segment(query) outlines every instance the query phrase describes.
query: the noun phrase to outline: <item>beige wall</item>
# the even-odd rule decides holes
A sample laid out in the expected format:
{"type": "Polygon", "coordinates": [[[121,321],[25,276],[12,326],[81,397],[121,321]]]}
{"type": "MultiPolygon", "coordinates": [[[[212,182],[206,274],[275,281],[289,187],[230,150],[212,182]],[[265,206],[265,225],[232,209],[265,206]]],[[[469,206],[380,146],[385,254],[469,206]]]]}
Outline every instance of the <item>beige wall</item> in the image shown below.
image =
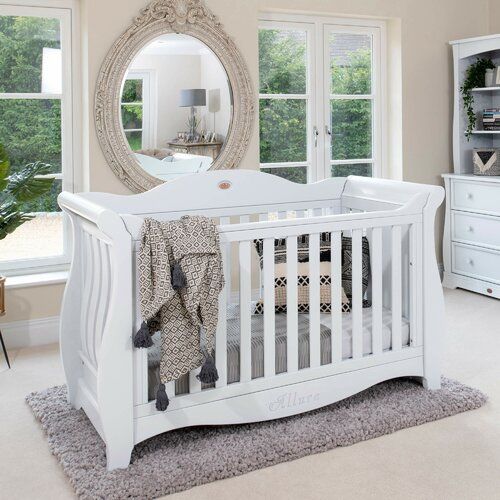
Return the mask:
{"type": "MultiPolygon", "coordinates": [[[[220,18],[225,28],[234,39],[247,62],[255,85],[257,85],[258,67],[257,25],[260,11],[279,10],[312,14],[370,16],[392,19],[390,33],[401,33],[401,81],[402,95],[399,102],[394,102],[390,113],[391,121],[397,123],[399,106],[402,111],[402,173],[405,180],[435,184],[440,183],[440,174],[451,170],[452,62],[448,40],[484,35],[491,31],[500,31],[500,0],[346,0],[207,0],[207,4],[220,18]]],[[[147,2],[143,0],[82,0],[82,26],[89,31],[83,38],[84,105],[93,102],[94,86],[103,59],[114,41],[147,2]]],[[[86,163],[85,185],[94,190],[122,193],[128,192],[108,167],[101,152],[92,123],[92,110],[84,116],[85,135],[83,156],[86,163]]],[[[9,299],[12,310],[5,320],[51,316],[60,302],[61,287],[47,287],[36,292],[19,290],[9,299]],[[36,300],[41,295],[46,306],[25,306],[32,300],[36,300]]],[[[258,131],[256,123],[250,146],[240,168],[254,169],[258,167],[258,131]]],[[[442,233],[442,213],[440,213],[437,235],[442,233]]],[[[391,69],[391,78],[398,75],[398,64],[391,69]]],[[[393,54],[396,47],[390,46],[393,54]]]]}
{"type": "Polygon", "coordinates": [[[500,0],[489,0],[489,29],[491,34],[500,34],[500,0]]]}

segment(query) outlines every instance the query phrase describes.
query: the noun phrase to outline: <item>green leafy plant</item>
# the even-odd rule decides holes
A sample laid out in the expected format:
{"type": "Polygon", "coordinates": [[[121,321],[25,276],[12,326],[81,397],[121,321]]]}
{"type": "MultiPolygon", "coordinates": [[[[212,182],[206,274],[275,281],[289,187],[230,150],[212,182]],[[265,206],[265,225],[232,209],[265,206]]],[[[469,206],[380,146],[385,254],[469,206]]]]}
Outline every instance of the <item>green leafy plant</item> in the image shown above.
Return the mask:
{"type": "Polygon", "coordinates": [[[471,90],[476,87],[484,87],[485,83],[485,75],[486,69],[493,69],[496,67],[490,58],[479,58],[476,62],[472,64],[467,68],[464,82],[460,89],[463,99],[464,108],[467,115],[467,127],[465,133],[467,139],[469,141],[476,124],[476,115],[474,111],[474,97],[471,90]]]}
{"type": "Polygon", "coordinates": [[[44,195],[49,192],[54,182],[54,178],[41,178],[40,176],[50,173],[51,167],[49,164],[38,162],[27,164],[18,172],[10,174],[10,163],[5,150],[1,144],[0,146],[0,240],[13,232],[20,226],[34,217],[32,213],[25,211],[24,205],[44,195]]]}

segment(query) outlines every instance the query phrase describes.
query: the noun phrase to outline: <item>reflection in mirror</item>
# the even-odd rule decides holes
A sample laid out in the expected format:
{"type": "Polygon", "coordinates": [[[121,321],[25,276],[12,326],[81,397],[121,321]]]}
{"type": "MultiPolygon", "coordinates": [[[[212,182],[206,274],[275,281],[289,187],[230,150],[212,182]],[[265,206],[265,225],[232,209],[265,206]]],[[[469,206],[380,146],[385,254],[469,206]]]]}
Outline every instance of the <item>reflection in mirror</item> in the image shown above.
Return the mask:
{"type": "Polygon", "coordinates": [[[123,83],[121,102],[121,122],[126,139],[138,162],[147,173],[166,181],[184,175],[208,170],[223,148],[228,134],[232,116],[232,96],[227,75],[220,61],[206,45],[192,36],[179,34],[166,34],[152,41],[138,53],[128,69],[123,83]]]}

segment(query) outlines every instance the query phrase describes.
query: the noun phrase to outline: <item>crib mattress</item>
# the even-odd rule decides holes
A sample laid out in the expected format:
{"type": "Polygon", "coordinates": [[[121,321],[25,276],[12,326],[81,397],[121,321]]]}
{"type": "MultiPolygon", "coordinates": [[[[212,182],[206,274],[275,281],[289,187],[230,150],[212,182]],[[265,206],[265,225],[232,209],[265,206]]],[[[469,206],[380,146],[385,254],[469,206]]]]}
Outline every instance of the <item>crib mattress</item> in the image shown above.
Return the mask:
{"type": "MultiPolygon", "coordinates": [[[[238,308],[228,309],[227,332],[227,379],[229,384],[239,381],[240,354],[239,350],[240,342],[240,334],[238,308]]],[[[252,363],[252,378],[258,378],[264,376],[264,356],[263,341],[264,319],[263,315],[252,315],[251,320],[252,335],[251,339],[252,351],[251,359],[252,363]]],[[[286,354],[287,350],[286,327],[287,318],[286,314],[275,314],[275,342],[276,374],[286,372],[287,368],[286,354]]],[[[148,350],[148,364],[149,400],[154,400],[159,381],[159,366],[161,354],[160,346],[161,342],[160,333],[153,335],[154,346],[148,350]]],[[[307,314],[298,314],[298,323],[299,369],[307,368],[309,364],[309,320],[307,314]]],[[[332,358],[331,345],[331,314],[320,314],[320,331],[321,365],[330,363],[332,358]]],[[[352,355],[352,313],[342,313],[342,359],[349,359],[352,355]]],[[[372,308],[364,308],[363,313],[363,355],[371,354],[372,338],[371,330],[372,318],[372,308]]],[[[382,345],[384,350],[391,348],[392,322],[392,312],[384,308],[382,314],[382,345]]],[[[189,392],[189,376],[187,374],[176,381],[176,394],[181,394],[189,392]]],[[[406,347],[409,343],[409,322],[402,317],[402,345],[406,347]]]]}

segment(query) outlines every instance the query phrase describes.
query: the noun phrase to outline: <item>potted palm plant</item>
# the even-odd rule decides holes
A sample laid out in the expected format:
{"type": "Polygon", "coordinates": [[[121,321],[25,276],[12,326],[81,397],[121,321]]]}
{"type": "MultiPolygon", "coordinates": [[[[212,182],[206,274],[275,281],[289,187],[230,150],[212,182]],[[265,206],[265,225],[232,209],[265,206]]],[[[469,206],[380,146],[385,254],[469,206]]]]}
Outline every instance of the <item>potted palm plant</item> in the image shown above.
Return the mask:
{"type": "MultiPolygon", "coordinates": [[[[28,164],[17,172],[11,174],[10,163],[6,151],[0,143],[0,240],[2,240],[17,229],[21,225],[34,218],[34,214],[25,211],[23,207],[26,203],[34,200],[50,191],[55,178],[39,177],[49,173],[51,167],[49,164],[38,162],[28,164]]],[[[5,277],[0,276],[0,316],[5,313],[4,295],[5,277]]]]}

